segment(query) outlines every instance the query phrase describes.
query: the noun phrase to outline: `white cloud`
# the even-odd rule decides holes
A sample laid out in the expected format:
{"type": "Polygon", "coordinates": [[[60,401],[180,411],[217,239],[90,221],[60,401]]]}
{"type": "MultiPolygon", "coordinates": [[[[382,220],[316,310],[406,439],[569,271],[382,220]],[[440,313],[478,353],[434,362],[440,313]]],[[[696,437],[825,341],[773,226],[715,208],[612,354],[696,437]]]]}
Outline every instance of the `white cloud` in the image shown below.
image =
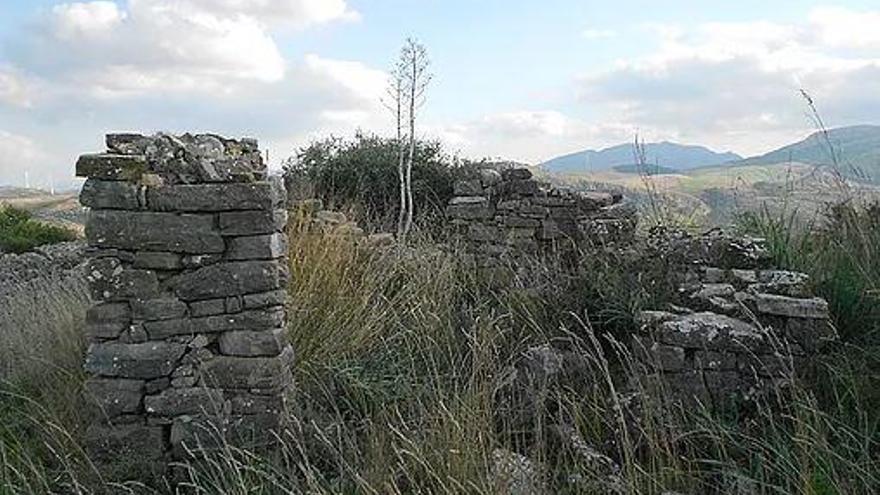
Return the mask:
{"type": "Polygon", "coordinates": [[[0,105],[8,105],[16,107],[29,107],[33,104],[32,95],[32,90],[23,76],[17,71],[9,67],[0,66],[0,105]]]}
{"type": "Polygon", "coordinates": [[[847,48],[880,48],[880,12],[858,12],[838,7],[820,7],[811,11],[809,17],[810,25],[817,30],[819,38],[828,46],[847,48]]]}
{"type": "MultiPolygon", "coordinates": [[[[664,130],[685,140],[746,153],[761,152],[809,132],[811,123],[805,116],[805,106],[797,91],[803,87],[814,96],[829,122],[840,125],[876,120],[880,104],[880,54],[847,52],[834,49],[844,45],[854,46],[857,40],[837,34],[847,30],[847,24],[860,33],[862,23],[854,21],[854,17],[871,19],[879,13],[860,13],[835,8],[835,15],[814,11],[807,22],[799,24],[782,24],[765,21],[734,23],[709,23],[691,27],[653,25],[648,27],[660,35],[661,43],[654,52],[634,60],[621,61],[606,71],[584,75],[580,82],[580,101],[623,124],[664,130]]],[[[863,46],[866,38],[858,37],[863,46]]]]}
{"type": "Polygon", "coordinates": [[[49,169],[47,166],[49,162],[47,153],[42,150],[33,140],[27,137],[11,133],[0,129],[0,184],[12,184],[23,185],[25,171],[27,171],[34,184],[41,183],[49,169]]]}
{"type": "Polygon", "coordinates": [[[617,36],[617,32],[615,30],[607,29],[589,28],[582,31],[581,34],[584,38],[591,40],[604,39],[612,38],[617,36]]]}

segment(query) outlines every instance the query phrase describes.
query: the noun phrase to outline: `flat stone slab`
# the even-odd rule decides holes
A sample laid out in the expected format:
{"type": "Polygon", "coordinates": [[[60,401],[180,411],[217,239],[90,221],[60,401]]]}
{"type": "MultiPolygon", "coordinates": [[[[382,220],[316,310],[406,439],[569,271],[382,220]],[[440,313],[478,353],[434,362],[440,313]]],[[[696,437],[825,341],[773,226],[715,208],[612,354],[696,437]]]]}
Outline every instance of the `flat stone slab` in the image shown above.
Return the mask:
{"type": "Polygon", "coordinates": [[[214,219],[212,215],[203,215],[121,211],[117,210],[93,210],[89,214],[85,230],[87,240],[91,246],[133,250],[164,251],[178,253],[204,254],[211,253],[222,253],[225,249],[224,240],[214,228],[214,219]]]}
{"type": "Polygon", "coordinates": [[[93,178],[89,178],[83,185],[79,197],[81,205],[95,209],[111,209],[134,210],[139,209],[141,205],[138,198],[138,187],[130,182],[118,181],[106,181],[93,178]]]}
{"type": "Polygon", "coordinates": [[[276,188],[268,181],[252,183],[226,183],[178,185],[148,188],[146,196],[148,209],[155,211],[215,212],[239,210],[270,210],[281,201],[276,188]]]}
{"type": "Polygon", "coordinates": [[[648,332],[654,336],[655,340],[663,344],[687,348],[718,350],[732,350],[736,352],[763,349],[767,344],[764,334],[753,325],[728,316],[707,312],[679,316],[673,319],[660,321],[649,327],[648,332]]]}
{"type": "Polygon", "coordinates": [[[228,389],[250,389],[275,390],[290,383],[290,369],[292,350],[288,346],[279,357],[246,357],[218,356],[205,363],[201,369],[202,376],[207,386],[228,389]]]}
{"type": "Polygon", "coordinates": [[[136,413],[139,409],[144,392],[144,380],[94,378],[87,381],[84,386],[84,397],[87,403],[96,409],[96,413],[109,419],[124,414],[136,413]]]}
{"type": "Polygon", "coordinates": [[[274,210],[221,212],[218,217],[219,221],[219,226],[221,234],[227,236],[243,236],[274,233],[283,231],[288,221],[288,215],[286,210],[282,209],[276,209],[274,210]]]}
{"type": "Polygon", "coordinates": [[[159,394],[145,397],[144,402],[145,409],[148,414],[171,417],[187,414],[214,414],[221,413],[224,407],[223,390],[198,387],[193,388],[176,388],[168,389],[159,394]]]}
{"type": "Polygon", "coordinates": [[[176,294],[184,301],[192,301],[273,291],[281,287],[283,276],[279,264],[274,261],[238,261],[232,262],[217,263],[179,276],[173,282],[176,294]]]}
{"type": "Polygon", "coordinates": [[[278,233],[272,234],[231,238],[229,240],[226,255],[227,259],[234,260],[275,259],[284,255],[288,250],[287,238],[284,234],[278,233]]]}
{"type": "Polygon", "coordinates": [[[85,433],[85,447],[106,480],[118,482],[127,481],[148,482],[153,479],[157,479],[164,474],[165,467],[164,456],[165,436],[162,427],[131,424],[110,426],[91,425],[85,433]]]}
{"type": "Polygon", "coordinates": [[[151,379],[170,375],[187,348],[182,344],[162,342],[150,342],[134,344],[114,343],[98,343],[90,345],[86,355],[85,370],[98,376],[143,379],[151,379]]]}
{"type": "Polygon", "coordinates": [[[770,294],[757,294],[756,299],[757,309],[761,313],[794,318],[823,319],[829,318],[828,302],[821,298],[794,298],[785,296],[770,294]]]}
{"type": "Polygon", "coordinates": [[[188,318],[148,322],[144,322],[144,327],[151,339],[158,340],[178,335],[190,335],[226,332],[237,330],[262,330],[276,328],[282,325],[284,317],[284,310],[279,307],[276,311],[256,310],[246,311],[235,314],[222,314],[197,318],[188,318]]]}
{"type": "Polygon", "coordinates": [[[76,177],[87,177],[106,180],[129,181],[137,181],[148,169],[147,162],[145,156],[105,153],[99,154],[88,154],[80,156],[76,164],[76,177]]]}
{"type": "Polygon", "coordinates": [[[218,342],[221,354],[225,355],[251,357],[257,357],[264,356],[269,357],[278,355],[282,352],[284,345],[284,328],[277,328],[277,329],[258,331],[236,331],[226,332],[220,335],[218,342]]]}

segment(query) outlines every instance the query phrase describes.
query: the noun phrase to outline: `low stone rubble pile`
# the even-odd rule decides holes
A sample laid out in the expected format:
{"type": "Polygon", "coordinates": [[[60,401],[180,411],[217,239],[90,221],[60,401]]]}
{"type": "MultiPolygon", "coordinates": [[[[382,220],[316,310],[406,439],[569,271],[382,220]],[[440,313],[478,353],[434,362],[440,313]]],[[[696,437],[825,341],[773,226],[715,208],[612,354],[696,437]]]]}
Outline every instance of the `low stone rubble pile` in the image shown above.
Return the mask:
{"type": "Polygon", "coordinates": [[[486,259],[497,258],[513,253],[537,253],[552,250],[571,250],[586,243],[608,243],[631,238],[635,227],[635,211],[621,202],[622,196],[600,192],[576,192],[550,187],[534,179],[530,170],[523,168],[514,168],[500,171],[489,169],[480,170],[480,178],[456,182],[454,194],[446,209],[454,238],[464,243],[468,250],[486,259]]]}
{"type": "Polygon", "coordinates": [[[87,315],[88,349],[84,368],[90,374],[85,393],[94,410],[93,423],[87,433],[87,448],[109,479],[146,479],[166,474],[169,463],[201,448],[214,448],[225,442],[246,446],[271,445],[279,428],[291,382],[292,350],[284,339],[287,260],[285,193],[282,182],[268,178],[255,141],[234,141],[211,135],[148,136],[107,135],[108,153],[81,156],[77,164],[77,175],[88,177],[79,199],[90,208],[85,232],[91,250],[87,273],[94,302],[87,315]]]}
{"type": "Polygon", "coordinates": [[[737,238],[714,231],[702,236],[691,236],[682,233],[654,232],[656,255],[670,258],[677,267],[678,291],[670,311],[644,311],[639,317],[642,331],[633,338],[633,352],[645,367],[647,383],[652,387],[659,387],[658,396],[718,406],[749,400],[789,383],[797,376],[810,373],[814,357],[837,338],[825,299],[810,296],[807,274],[768,268],[772,262],[761,239],[737,238]]]}

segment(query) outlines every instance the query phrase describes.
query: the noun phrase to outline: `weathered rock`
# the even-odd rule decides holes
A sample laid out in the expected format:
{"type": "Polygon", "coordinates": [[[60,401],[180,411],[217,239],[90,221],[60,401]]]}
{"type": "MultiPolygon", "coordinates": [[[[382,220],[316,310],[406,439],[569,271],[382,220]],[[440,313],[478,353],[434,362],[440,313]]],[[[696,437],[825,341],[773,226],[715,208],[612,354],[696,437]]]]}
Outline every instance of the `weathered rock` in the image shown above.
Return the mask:
{"type": "Polygon", "coordinates": [[[492,169],[480,169],[480,180],[481,184],[484,188],[493,186],[498,183],[501,182],[502,178],[501,174],[497,171],[492,169]]]}
{"type": "Polygon", "coordinates": [[[93,299],[101,301],[119,301],[131,298],[150,297],[158,292],[158,281],[154,272],[146,270],[128,269],[124,268],[118,259],[112,258],[90,259],[86,268],[87,272],[86,276],[93,299]]]}
{"type": "Polygon", "coordinates": [[[218,299],[212,299],[192,302],[189,304],[190,314],[193,317],[199,317],[217,315],[225,313],[225,298],[218,299]]]}
{"type": "Polygon", "coordinates": [[[511,495],[538,495],[546,493],[539,470],[531,460],[520,454],[502,449],[495,449],[492,454],[493,467],[492,471],[493,479],[493,484],[498,493],[503,493],[511,495]]]}
{"type": "Polygon", "coordinates": [[[106,181],[93,178],[89,178],[83,185],[80,194],[80,203],[84,206],[95,209],[110,209],[137,210],[141,206],[138,200],[138,187],[128,182],[118,181],[106,181]]]}
{"type": "Polygon", "coordinates": [[[288,346],[279,357],[249,357],[219,356],[209,361],[200,369],[204,380],[209,387],[221,387],[225,389],[251,389],[274,390],[285,386],[289,383],[290,363],[292,356],[292,351],[288,346]]]}
{"type": "Polygon", "coordinates": [[[284,315],[282,308],[273,311],[257,310],[250,310],[235,314],[225,314],[196,318],[185,318],[172,320],[152,321],[143,324],[151,339],[158,340],[179,335],[190,335],[226,332],[237,330],[261,330],[277,328],[283,324],[284,315]]]}
{"type": "Polygon", "coordinates": [[[228,399],[231,405],[231,410],[233,414],[254,414],[279,413],[283,411],[284,407],[284,402],[281,396],[275,395],[268,396],[251,394],[246,392],[230,393],[228,399]]]}
{"type": "Polygon", "coordinates": [[[183,267],[182,260],[182,255],[178,253],[166,252],[139,251],[135,253],[133,264],[133,268],[139,268],[157,270],[178,270],[183,267]]]}
{"type": "Polygon", "coordinates": [[[479,196],[483,195],[483,187],[480,180],[464,180],[455,182],[454,187],[454,194],[457,196],[479,196]]]}
{"type": "Polygon", "coordinates": [[[287,251],[287,243],[286,236],[280,233],[243,237],[237,237],[230,239],[227,248],[227,259],[234,260],[274,259],[285,255],[287,251]]]}
{"type": "Polygon", "coordinates": [[[283,200],[269,182],[251,183],[190,184],[148,188],[146,196],[148,209],[155,211],[163,211],[216,212],[240,210],[271,210],[283,200]]]}
{"type": "Polygon", "coordinates": [[[98,376],[143,379],[151,379],[169,375],[185,350],[185,345],[163,342],[149,342],[137,344],[105,343],[97,343],[90,345],[86,357],[85,370],[98,376]]]}
{"type": "Polygon", "coordinates": [[[758,294],[756,297],[757,308],[759,312],[767,314],[796,318],[827,319],[829,316],[828,303],[824,299],[818,298],[803,299],[771,294],[758,294]]]}
{"type": "Polygon", "coordinates": [[[87,381],[84,386],[84,397],[87,404],[95,409],[95,413],[109,419],[125,414],[135,413],[139,410],[144,392],[144,380],[94,378],[87,381]]]}
{"type": "Polygon", "coordinates": [[[222,235],[227,236],[243,236],[264,234],[268,234],[283,231],[288,221],[288,215],[286,210],[280,209],[272,210],[239,211],[229,212],[221,212],[219,215],[219,228],[222,235]]]}
{"type": "Polygon", "coordinates": [[[90,455],[90,459],[99,467],[106,481],[132,481],[143,483],[159,478],[164,474],[166,467],[164,461],[164,436],[162,427],[140,425],[136,424],[105,426],[95,424],[89,427],[85,436],[85,446],[90,455]]]}
{"type": "Polygon", "coordinates": [[[328,210],[321,210],[314,215],[315,220],[332,225],[343,224],[347,222],[347,219],[344,213],[328,210]]]}
{"type": "Polygon", "coordinates": [[[137,181],[147,170],[147,163],[145,157],[133,155],[107,154],[89,154],[80,156],[76,164],[76,176],[113,181],[137,181]]]}
{"type": "Polygon", "coordinates": [[[139,299],[135,299],[131,301],[132,313],[134,319],[150,321],[176,319],[182,318],[186,313],[187,309],[187,305],[178,299],[174,298],[161,298],[159,299],[149,299],[145,300],[139,299]]]}
{"type": "Polygon", "coordinates": [[[173,388],[168,389],[157,395],[148,396],[144,398],[144,407],[148,414],[173,417],[182,415],[209,414],[214,415],[221,414],[224,409],[224,402],[222,390],[205,388],[173,388]]]}
{"type": "Polygon", "coordinates": [[[656,326],[652,332],[657,341],[665,344],[682,347],[713,350],[733,348],[748,349],[763,349],[767,343],[763,334],[754,326],[737,319],[722,315],[704,312],[681,316],[673,320],[663,322],[656,326]]]}
{"type": "Polygon", "coordinates": [[[232,331],[221,334],[218,341],[221,354],[233,356],[277,356],[282,352],[284,345],[284,329],[278,328],[278,329],[259,331],[232,331]]]}
{"type": "Polygon", "coordinates": [[[174,281],[176,295],[185,301],[191,301],[203,299],[208,299],[272,291],[278,289],[282,283],[283,276],[277,263],[269,261],[238,261],[220,263],[201,268],[192,272],[183,274],[174,281]]]}
{"type": "Polygon", "coordinates": [[[502,179],[506,181],[519,180],[527,180],[531,179],[533,175],[530,169],[524,168],[513,168],[509,169],[501,170],[501,175],[502,179]]]}
{"type": "Polygon", "coordinates": [[[131,323],[131,311],[128,303],[122,302],[115,303],[100,303],[89,308],[86,314],[86,333],[90,339],[112,339],[117,337],[131,323]]]}
{"type": "Polygon", "coordinates": [[[86,236],[90,244],[95,246],[134,250],[164,251],[180,253],[221,253],[226,248],[223,239],[214,228],[214,216],[187,214],[179,215],[171,213],[135,212],[108,210],[95,210],[90,212],[86,226],[86,236]]]}
{"type": "Polygon", "coordinates": [[[286,292],[282,290],[268,292],[255,294],[250,294],[243,296],[243,305],[245,309],[252,309],[279,306],[284,304],[286,297],[286,292]]]}

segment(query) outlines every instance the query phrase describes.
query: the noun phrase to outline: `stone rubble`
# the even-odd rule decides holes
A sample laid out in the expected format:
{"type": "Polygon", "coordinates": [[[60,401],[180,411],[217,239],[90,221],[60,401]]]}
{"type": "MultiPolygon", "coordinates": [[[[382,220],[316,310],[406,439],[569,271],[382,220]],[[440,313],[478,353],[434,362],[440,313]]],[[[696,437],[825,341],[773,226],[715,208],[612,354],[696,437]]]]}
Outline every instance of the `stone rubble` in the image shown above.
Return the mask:
{"type": "Polygon", "coordinates": [[[284,305],[287,274],[285,191],[279,180],[268,177],[255,140],[235,141],[212,135],[107,135],[108,152],[82,156],[77,163],[77,175],[88,177],[79,199],[90,208],[86,228],[89,259],[86,272],[94,302],[87,315],[88,349],[84,367],[90,377],[83,392],[95,414],[85,442],[99,468],[111,481],[142,480],[169,475],[169,465],[203,448],[218,447],[225,442],[248,447],[269,446],[282,425],[284,406],[292,386],[291,368],[293,353],[283,337],[286,321],[284,305]]]}

